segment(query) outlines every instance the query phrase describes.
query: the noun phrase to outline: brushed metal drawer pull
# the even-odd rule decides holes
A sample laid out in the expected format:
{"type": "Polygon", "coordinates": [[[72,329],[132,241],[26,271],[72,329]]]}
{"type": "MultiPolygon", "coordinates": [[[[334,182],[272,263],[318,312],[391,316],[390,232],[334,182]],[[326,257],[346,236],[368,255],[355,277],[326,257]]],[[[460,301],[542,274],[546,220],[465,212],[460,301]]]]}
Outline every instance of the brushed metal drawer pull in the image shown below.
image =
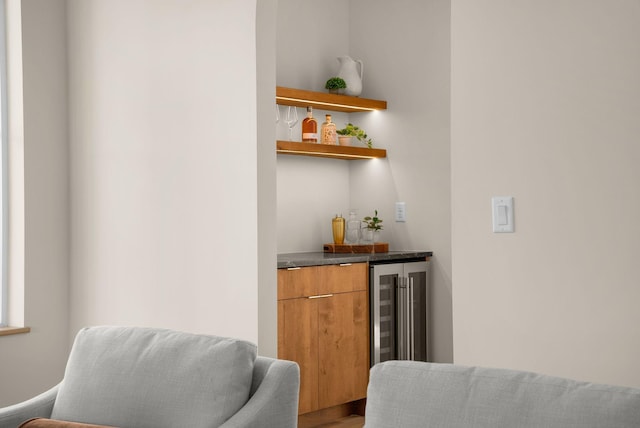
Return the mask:
{"type": "Polygon", "coordinates": [[[351,263],[342,263],[338,265],[342,267],[346,266],[350,266],[353,264],[351,263]]]}
{"type": "Polygon", "coordinates": [[[301,267],[291,267],[286,269],[289,271],[300,270],[301,270],[301,267]]]}
{"type": "Polygon", "coordinates": [[[334,295],[332,294],[323,294],[325,295],[321,295],[309,296],[308,299],[316,299],[332,297],[334,295]]]}

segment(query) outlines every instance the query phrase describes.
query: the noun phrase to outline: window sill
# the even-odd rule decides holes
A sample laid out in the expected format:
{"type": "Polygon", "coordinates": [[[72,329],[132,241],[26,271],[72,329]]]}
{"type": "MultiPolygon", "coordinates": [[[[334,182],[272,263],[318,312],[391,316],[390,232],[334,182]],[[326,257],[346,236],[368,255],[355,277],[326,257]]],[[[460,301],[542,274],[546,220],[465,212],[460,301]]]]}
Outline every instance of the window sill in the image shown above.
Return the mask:
{"type": "Polygon", "coordinates": [[[30,331],[30,327],[0,327],[0,336],[11,335],[16,334],[29,333],[30,331]]]}

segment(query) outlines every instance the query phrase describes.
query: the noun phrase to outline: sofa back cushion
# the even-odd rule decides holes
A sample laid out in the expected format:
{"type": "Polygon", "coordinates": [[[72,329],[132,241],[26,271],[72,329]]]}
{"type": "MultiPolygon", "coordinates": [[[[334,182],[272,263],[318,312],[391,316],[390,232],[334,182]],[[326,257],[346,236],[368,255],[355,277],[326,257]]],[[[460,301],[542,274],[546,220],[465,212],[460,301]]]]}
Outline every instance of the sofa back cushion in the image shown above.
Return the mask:
{"type": "Polygon", "coordinates": [[[365,428],[399,427],[514,428],[601,428],[605,427],[628,428],[640,428],[640,389],[610,386],[576,381],[526,372],[407,361],[388,361],[372,367],[368,392],[365,422],[365,428]]]}
{"type": "Polygon", "coordinates": [[[81,330],[76,337],[52,413],[51,418],[79,422],[130,428],[196,427],[217,427],[238,411],[249,399],[254,361],[256,357],[256,346],[249,342],[228,338],[191,334],[161,329],[121,327],[92,327],[81,330]]]}

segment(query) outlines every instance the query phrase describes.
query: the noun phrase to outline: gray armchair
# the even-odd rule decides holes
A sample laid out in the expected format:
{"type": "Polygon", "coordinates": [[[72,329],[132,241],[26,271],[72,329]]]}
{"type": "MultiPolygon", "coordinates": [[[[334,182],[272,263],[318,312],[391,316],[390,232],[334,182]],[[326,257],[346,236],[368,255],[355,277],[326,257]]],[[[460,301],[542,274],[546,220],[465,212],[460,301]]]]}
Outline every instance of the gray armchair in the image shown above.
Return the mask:
{"type": "Polygon", "coordinates": [[[93,327],[81,330],[75,340],[62,382],[48,391],[22,403],[0,409],[0,428],[14,428],[26,420],[38,417],[92,424],[131,428],[218,427],[224,428],[247,427],[297,427],[297,419],[299,383],[299,369],[297,363],[257,356],[255,345],[241,340],[212,336],[190,334],[168,330],[127,327],[93,327]]]}

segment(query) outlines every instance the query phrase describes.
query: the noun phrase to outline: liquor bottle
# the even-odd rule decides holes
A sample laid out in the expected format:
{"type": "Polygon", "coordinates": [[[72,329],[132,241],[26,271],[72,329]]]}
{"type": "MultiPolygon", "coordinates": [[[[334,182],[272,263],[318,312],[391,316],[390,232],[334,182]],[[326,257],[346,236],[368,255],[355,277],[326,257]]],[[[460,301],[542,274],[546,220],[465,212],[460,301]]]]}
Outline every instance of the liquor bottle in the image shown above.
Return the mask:
{"type": "Polygon", "coordinates": [[[332,231],[333,235],[334,243],[340,245],[344,243],[345,223],[345,219],[340,215],[339,217],[336,213],[336,217],[332,221],[332,231]]]}
{"type": "Polygon", "coordinates": [[[336,126],[331,120],[331,115],[326,113],[326,121],[322,124],[321,131],[321,144],[336,145],[337,141],[336,126]]]}
{"type": "Polygon", "coordinates": [[[302,141],[312,143],[318,143],[317,126],[317,122],[313,115],[312,107],[310,105],[307,109],[307,117],[303,120],[302,125],[302,141]]]}

